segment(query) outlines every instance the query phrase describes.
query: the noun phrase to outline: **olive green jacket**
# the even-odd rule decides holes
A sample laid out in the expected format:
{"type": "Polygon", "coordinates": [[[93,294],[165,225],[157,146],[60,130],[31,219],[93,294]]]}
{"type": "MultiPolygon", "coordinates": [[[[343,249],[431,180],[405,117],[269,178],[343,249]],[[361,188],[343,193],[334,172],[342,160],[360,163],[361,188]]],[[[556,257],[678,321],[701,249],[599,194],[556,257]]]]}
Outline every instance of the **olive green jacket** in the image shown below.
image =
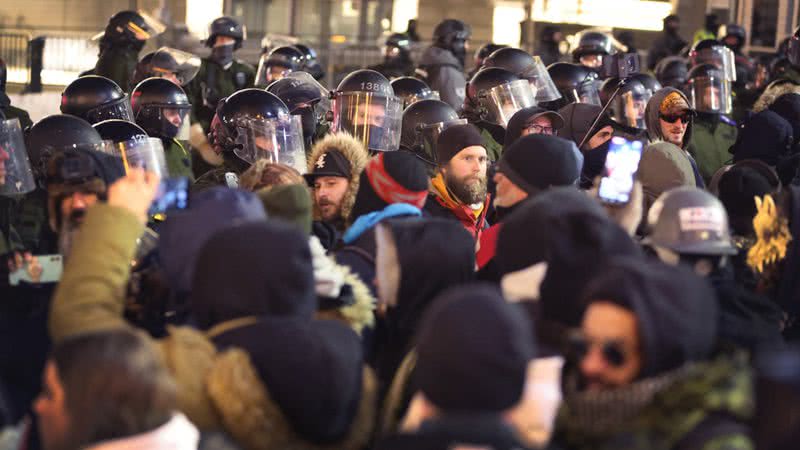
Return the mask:
{"type": "Polygon", "coordinates": [[[227,70],[212,60],[204,57],[198,73],[192,81],[184,87],[192,106],[192,123],[200,123],[206,133],[209,132],[211,122],[216,111],[218,101],[228,96],[239,90],[253,87],[256,73],[253,67],[235,59],[227,70]]]}
{"type": "Polygon", "coordinates": [[[139,52],[133,49],[115,49],[107,50],[101,54],[94,69],[93,73],[110,79],[116,83],[126,92],[130,92],[135,86],[130,86],[138,60],[139,52]]]}
{"type": "Polygon", "coordinates": [[[164,147],[166,161],[170,177],[188,177],[193,182],[195,178],[192,169],[191,156],[185,145],[175,139],[162,139],[164,147]]]}
{"type": "Polygon", "coordinates": [[[733,156],[728,150],[736,141],[738,130],[731,120],[726,117],[721,117],[717,120],[698,117],[694,122],[691,139],[687,148],[690,154],[695,158],[700,172],[707,185],[716,171],[732,160],[733,156]]]}

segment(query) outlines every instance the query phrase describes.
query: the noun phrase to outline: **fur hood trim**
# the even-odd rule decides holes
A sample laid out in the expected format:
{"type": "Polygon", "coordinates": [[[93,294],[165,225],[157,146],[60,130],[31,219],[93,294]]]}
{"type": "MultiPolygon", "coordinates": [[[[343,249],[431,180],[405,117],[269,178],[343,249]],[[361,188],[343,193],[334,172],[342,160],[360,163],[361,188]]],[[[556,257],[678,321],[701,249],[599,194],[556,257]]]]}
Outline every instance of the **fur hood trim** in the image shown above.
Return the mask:
{"type": "Polygon", "coordinates": [[[362,390],[357,413],[347,435],[340,443],[328,445],[318,445],[307,441],[297,435],[261,380],[247,352],[236,347],[219,355],[207,379],[208,392],[221,415],[225,428],[244,450],[359,450],[366,447],[372,434],[377,390],[376,380],[368,367],[363,369],[362,390]]]}
{"type": "MultiPolygon", "coordinates": [[[[360,175],[364,168],[369,158],[369,154],[363,144],[349,134],[341,132],[327,135],[313,146],[308,162],[307,173],[312,173],[316,163],[322,155],[331,151],[340,151],[350,163],[352,172],[348,189],[345,195],[341,210],[342,218],[348,220],[354,204],[359,185],[360,175]]],[[[320,213],[316,204],[314,204],[313,214],[314,220],[320,220],[320,213]]]]}

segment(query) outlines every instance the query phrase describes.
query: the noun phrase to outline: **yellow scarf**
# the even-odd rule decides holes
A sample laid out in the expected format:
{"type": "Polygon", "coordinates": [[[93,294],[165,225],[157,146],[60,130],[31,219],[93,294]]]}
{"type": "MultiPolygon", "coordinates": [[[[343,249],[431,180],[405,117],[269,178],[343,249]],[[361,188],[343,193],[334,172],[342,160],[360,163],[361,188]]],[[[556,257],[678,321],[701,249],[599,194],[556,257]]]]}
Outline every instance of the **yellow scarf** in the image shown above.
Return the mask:
{"type": "Polygon", "coordinates": [[[476,219],[479,218],[485,206],[482,202],[479,208],[474,209],[469,205],[465,205],[451,194],[445,183],[442,173],[438,173],[431,181],[432,189],[433,193],[437,195],[444,203],[445,208],[452,210],[465,207],[469,209],[476,219]]]}

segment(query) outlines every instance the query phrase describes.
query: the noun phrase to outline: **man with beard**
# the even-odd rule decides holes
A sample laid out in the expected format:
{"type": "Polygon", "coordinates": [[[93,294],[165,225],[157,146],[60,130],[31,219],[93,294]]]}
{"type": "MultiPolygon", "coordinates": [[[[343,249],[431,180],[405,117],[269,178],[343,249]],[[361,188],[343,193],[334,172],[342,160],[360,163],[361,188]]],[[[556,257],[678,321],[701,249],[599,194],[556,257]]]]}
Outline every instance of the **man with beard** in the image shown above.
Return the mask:
{"type": "MultiPolygon", "coordinates": [[[[346,133],[338,133],[326,136],[314,146],[308,164],[308,170],[305,178],[308,184],[312,189],[312,195],[314,210],[314,219],[335,228],[337,233],[343,233],[346,227],[352,211],[359,185],[360,176],[368,160],[368,152],[360,142],[346,133]]],[[[321,226],[315,224],[315,231],[321,226]]]]}
{"type": "Polygon", "coordinates": [[[705,187],[704,180],[700,173],[697,163],[687,150],[692,137],[693,123],[697,112],[690,107],[687,97],[678,89],[667,87],[656,92],[650,100],[645,110],[645,118],[647,125],[648,135],[650,142],[665,141],[671,143],[682,149],[685,156],[690,163],[694,173],[696,186],[701,188],[705,187]]]}
{"type": "Polygon", "coordinates": [[[459,220],[475,239],[479,239],[482,231],[487,225],[485,219],[490,200],[487,190],[487,180],[486,176],[488,156],[480,131],[473,125],[453,125],[443,131],[437,140],[437,174],[432,180],[431,190],[424,209],[430,216],[447,218],[459,220]]]}
{"type": "Polygon", "coordinates": [[[107,188],[113,182],[124,175],[124,168],[119,158],[103,153],[87,150],[74,149],[62,152],[52,157],[48,165],[46,178],[48,197],[48,209],[50,226],[58,236],[58,251],[66,259],[69,255],[73,240],[83,221],[87,209],[99,201],[105,201],[107,188]]]}

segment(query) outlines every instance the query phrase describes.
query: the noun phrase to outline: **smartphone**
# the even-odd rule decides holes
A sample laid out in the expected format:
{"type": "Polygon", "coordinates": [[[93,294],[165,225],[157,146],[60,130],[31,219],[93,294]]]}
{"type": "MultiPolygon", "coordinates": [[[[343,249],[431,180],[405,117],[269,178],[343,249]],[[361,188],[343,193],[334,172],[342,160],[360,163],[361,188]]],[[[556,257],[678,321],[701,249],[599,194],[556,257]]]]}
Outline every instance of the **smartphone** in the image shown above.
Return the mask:
{"type": "Polygon", "coordinates": [[[161,181],[157,194],[150,208],[149,213],[151,216],[165,213],[172,210],[182,210],[188,208],[189,198],[189,179],[186,177],[179,177],[175,178],[168,178],[161,181]]]}
{"type": "MultiPolygon", "coordinates": [[[[41,278],[36,283],[54,283],[60,280],[63,270],[63,260],[61,255],[57,254],[51,254],[47,255],[36,255],[41,266],[42,270],[41,278]]],[[[30,283],[34,283],[27,271],[27,262],[22,267],[9,274],[9,284],[16,287],[22,281],[30,283]]]]}
{"type": "Polygon", "coordinates": [[[613,205],[621,205],[629,203],[635,177],[641,157],[643,145],[641,141],[630,141],[620,137],[613,137],[606,158],[604,172],[599,185],[598,194],[599,198],[605,203],[613,205]]]}

